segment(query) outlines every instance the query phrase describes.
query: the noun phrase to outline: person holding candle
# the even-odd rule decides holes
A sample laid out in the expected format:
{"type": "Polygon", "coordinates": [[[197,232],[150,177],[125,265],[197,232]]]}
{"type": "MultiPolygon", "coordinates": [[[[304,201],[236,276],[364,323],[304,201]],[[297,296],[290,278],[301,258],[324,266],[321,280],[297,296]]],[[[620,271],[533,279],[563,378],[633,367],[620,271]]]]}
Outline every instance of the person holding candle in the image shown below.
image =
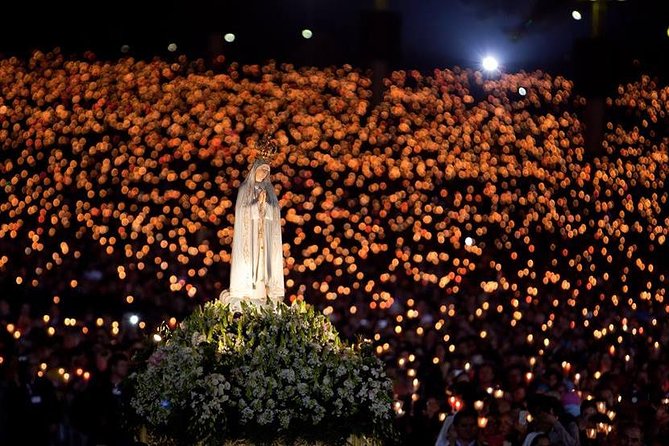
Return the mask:
{"type": "Polygon", "coordinates": [[[527,404],[529,413],[532,417],[532,421],[529,426],[528,432],[538,432],[545,433],[549,438],[552,445],[561,446],[580,446],[578,428],[576,422],[570,419],[566,421],[566,426],[561,422],[560,417],[565,415],[560,402],[554,397],[544,394],[537,393],[529,396],[527,404]]]}
{"type": "Polygon", "coordinates": [[[472,408],[466,408],[457,412],[452,416],[447,417],[437,439],[435,446],[483,446],[484,444],[480,439],[479,417],[477,411],[472,408]]]}

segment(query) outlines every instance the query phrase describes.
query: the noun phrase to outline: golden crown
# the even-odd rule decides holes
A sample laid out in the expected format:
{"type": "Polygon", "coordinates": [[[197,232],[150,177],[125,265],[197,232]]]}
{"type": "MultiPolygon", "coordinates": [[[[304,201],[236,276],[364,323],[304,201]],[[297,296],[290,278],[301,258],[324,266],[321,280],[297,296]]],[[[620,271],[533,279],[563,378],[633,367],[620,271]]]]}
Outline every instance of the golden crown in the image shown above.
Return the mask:
{"type": "Polygon", "coordinates": [[[278,148],[276,144],[268,135],[264,135],[258,142],[256,146],[257,147],[260,158],[269,163],[274,159],[278,152],[278,148]]]}

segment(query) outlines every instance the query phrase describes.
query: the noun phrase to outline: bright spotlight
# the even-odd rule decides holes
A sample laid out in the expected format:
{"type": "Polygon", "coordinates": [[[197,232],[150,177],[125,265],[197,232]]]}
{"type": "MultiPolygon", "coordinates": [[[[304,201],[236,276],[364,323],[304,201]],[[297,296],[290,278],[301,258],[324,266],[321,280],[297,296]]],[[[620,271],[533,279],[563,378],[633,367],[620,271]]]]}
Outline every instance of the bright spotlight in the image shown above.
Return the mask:
{"type": "Polygon", "coordinates": [[[482,67],[487,71],[494,71],[498,69],[499,65],[498,61],[493,57],[491,56],[486,56],[482,61],[482,67]]]}
{"type": "Polygon", "coordinates": [[[177,50],[177,46],[176,43],[170,43],[167,48],[169,52],[175,52],[177,50]]]}
{"type": "Polygon", "coordinates": [[[520,87],[518,88],[518,92],[521,96],[525,96],[527,93],[526,89],[524,87],[520,87]]]}
{"type": "Polygon", "coordinates": [[[576,10],[572,11],[572,15],[571,13],[573,19],[578,21],[582,19],[582,15],[581,14],[578,10],[576,10]]]}
{"type": "Polygon", "coordinates": [[[303,29],[301,33],[302,37],[306,39],[310,39],[313,35],[313,32],[309,29],[303,29]]]}
{"type": "Polygon", "coordinates": [[[229,43],[230,43],[234,42],[236,38],[235,34],[231,33],[226,33],[224,36],[224,40],[229,43]]]}
{"type": "Polygon", "coordinates": [[[465,245],[468,246],[472,246],[474,243],[474,241],[472,237],[466,237],[465,240],[465,245]]]}
{"type": "Polygon", "coordinates": [[[129,319],[130,324],[135,325],[137,325],[139,321],[139,316],[134,314],[130,316],[129,319]]]}

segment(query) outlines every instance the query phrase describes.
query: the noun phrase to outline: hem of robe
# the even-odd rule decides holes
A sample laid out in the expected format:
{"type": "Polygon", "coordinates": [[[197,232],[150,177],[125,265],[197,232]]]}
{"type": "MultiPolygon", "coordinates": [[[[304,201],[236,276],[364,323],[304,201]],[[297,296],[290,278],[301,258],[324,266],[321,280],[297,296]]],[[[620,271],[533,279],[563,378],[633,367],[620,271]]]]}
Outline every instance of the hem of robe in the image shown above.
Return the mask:
{"type": "Polygon", "coordinates": [[[284,295],[278,296],[266,296],[262,297],[238,296],[233,297],[228,290],[224,290],[219,297],[219,299],[222,303],[230,305],[231,310],[238,312],[242,312],[241,302],[245,302],[256,308],[265,308],[271,306],[273,307],[284,300],[284,295]]]}

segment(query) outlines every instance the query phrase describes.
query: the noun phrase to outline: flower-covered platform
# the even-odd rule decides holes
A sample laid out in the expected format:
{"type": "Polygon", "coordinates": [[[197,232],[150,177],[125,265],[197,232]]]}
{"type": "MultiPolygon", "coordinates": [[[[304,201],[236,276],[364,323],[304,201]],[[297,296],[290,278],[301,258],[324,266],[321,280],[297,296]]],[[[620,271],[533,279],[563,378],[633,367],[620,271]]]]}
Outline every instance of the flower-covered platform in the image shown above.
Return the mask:
{"type": "Polygon", "coordinates": [[[131,418],[144,442],[155,445],[296,444],[320,444],[327,445],[350,444],[371,445],[382,444],[393,437],[391,384],[379,359],[374,356],[370,344],[362,341],[351,345],[342,342],[328,319],[303,302],[267,308],[244,306],[241,312],[235,312],[219,300],[200,307],[174,330],[161,328],[161,341],[147,352],[129,379],[131,418]]]}

